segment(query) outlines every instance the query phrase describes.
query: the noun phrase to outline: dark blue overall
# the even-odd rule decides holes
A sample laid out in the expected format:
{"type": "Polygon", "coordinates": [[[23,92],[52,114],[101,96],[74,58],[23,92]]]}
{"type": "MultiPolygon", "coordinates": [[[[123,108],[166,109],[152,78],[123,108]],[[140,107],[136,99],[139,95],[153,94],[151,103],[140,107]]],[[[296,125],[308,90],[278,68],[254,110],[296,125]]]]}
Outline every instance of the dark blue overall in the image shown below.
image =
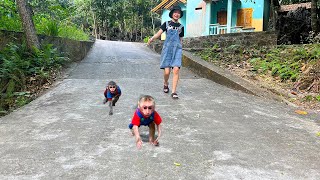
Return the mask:
{"type": "MultiPolygon", "coordinates": [[[[144,117],[141,113],[139,109],[137,109],[135,113],[139,116],[140,120],[140,124],[139,127],[142,125],[147,126],[154,121],[154,111],[148,118],[144,118],[144,117]]],[[[129,125],[130,130],[131,129],[133,128],[133,124],[131,122],[129,125]]]]}

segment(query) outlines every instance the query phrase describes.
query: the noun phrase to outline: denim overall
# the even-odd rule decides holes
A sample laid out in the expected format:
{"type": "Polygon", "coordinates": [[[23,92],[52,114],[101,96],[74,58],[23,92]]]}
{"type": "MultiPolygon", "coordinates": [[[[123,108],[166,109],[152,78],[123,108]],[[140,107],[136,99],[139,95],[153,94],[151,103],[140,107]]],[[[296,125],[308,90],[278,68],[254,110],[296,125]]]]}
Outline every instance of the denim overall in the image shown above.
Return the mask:
{"type": "Polygon", "coordinates": [[[166,25],[167,29],[166,34],[166,38],[162,49],[161,58],[160,68],[162,69],[166,68],[181,67],[182,55],[182,47],[180,39],[179,34],[183,26],[184,25],[181,25],[177,28],[173,29],[171,25],[170,27],[168,22],[167,20],[166,25]]]}

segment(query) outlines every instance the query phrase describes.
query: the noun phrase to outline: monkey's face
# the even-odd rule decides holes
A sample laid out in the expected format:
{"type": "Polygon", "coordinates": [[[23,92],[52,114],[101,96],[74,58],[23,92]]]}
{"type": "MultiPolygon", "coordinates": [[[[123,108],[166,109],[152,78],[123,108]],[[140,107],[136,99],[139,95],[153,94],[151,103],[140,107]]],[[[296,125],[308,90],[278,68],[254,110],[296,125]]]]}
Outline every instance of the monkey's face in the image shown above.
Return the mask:
{"type": "Polygon", "coordinates": [[[142,112],[142,114],[146,117],[150,117],[150,116],[153,112],[155,108],[153,103],[149,101],[144,101],[146,102],[141,102],[139,106],[140,112],[142,112]]]}
{"type": "Polygon", "coordinates": [[[116,88],[115,84],[114,86],[112,85],[108,87],[111,93],[114,93],[116,89],[116,88]]]}

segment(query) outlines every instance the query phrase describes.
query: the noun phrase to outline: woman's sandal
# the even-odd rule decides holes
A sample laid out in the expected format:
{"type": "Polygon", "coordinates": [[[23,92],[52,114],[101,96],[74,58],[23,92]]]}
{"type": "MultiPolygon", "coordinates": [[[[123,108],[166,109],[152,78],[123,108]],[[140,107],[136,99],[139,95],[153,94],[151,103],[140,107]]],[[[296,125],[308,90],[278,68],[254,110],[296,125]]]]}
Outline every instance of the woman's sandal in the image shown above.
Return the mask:
{"type": "Polygon", "coordinates": [[[169,92],[169,88],[168,85],[164,85],[163,91],[164,93],[168,93],[169,92]]]}
{"type": "Polygon", "coordinates": [[[172,93],[171,96],[173,99],[178,99],[179,98],[177,94],[178,93],[172,93]]]}

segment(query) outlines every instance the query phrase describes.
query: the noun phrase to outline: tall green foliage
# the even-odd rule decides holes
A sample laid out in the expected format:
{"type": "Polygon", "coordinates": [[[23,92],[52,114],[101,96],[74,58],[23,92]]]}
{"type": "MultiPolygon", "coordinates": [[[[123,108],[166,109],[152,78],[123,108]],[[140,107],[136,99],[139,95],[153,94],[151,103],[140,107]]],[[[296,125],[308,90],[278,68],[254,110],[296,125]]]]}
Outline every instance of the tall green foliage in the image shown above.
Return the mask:
{"type": "MultiPolygon", "coordinates": [[[[29,0],[30,4],[32,8],[33,18],[34,23],[38,34],[43,34],[51,36],[55,36],[64,37],[77,40],[88,40],[89,36],[87,30],[80,24],[81,20],[76,18],[81,18],[75,14],[80,11],[77,11],[75,4],[68,0],[29,0]]],[[[14,0],[0,0],[0,29],[14,31],[22,31],[21,20],[18,14],[15,2],[14,0]]]]}
{"type": "Polygon", "coordinates": [[[50,74],[60,68],[67,62],[67,59],[59,54],[55,48],[51,44],[43,45],[41,49],[34,49],[33,53],[29,53],[25,44],[20,45],[9,43],[0,53],[0,91],[1,95],[0,102],[0,112],[9,111],[16,106],[20,106],[27,102],[31,100],[29,97],[30,86],[31,81],[36,80],[39,86],[40,86],[46,82],[50,74]]]}
{"type": "Polygon", "coordinates": [[[20,31],[22,30],[20,17],[19,17],[15,3],[13,0],[1,0],[0,3],[0,29],[3,29],[13,31],[15,30],[20,31]]]}
{"type": "MultiPolygon", "coordinates": [[[[160,0],[151,0],[147,1],[139,0],[108,0],[104,1],[96,0],[92,0],[93,10],[96,16],[98,34],[104,38],[111,39],[115,39],[137,41],[141,41],[147,36],[153,33],[153,26],[152,22],[153,22],[150,10],[162,1],[160,0]]],[[[158,18],[157,20],[158,24],[160,21],[158,18]]]]}
{"type": "MultiPolygon", "coordinates": [[[[101,38],[112,39],[135,41],[141,41],[147,36],[149,36],[154,33],[154,22],[157,28],[160,24],[160,19],[158,14],[153,13],[151,14],[150,10],[162,1],[160,0],[102,0],[29,0],[32,10],[37,33],[56,36],[66,37],[79,40],[86,40],[90,37],[85,33],[90,33],[101,38]],[[70,37],[73,34],[77,35],[70,37]]],[[[21,23],[16,9],[14,0],[0,0],[0,29],[12,30],[17,31],[21,31],[21,23]]]]}

